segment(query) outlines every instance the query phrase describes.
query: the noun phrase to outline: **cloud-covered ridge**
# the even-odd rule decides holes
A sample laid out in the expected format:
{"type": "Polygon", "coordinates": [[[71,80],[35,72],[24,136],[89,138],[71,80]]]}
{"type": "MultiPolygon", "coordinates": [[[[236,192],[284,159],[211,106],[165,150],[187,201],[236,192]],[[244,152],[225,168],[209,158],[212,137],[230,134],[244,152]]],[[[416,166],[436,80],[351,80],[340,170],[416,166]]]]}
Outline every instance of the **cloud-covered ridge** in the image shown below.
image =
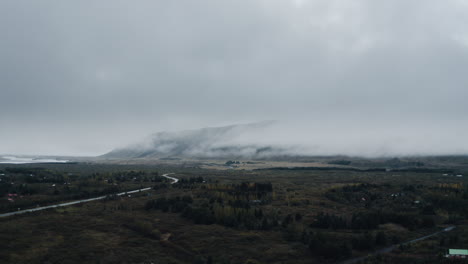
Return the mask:
{"type": "Polygon", "coordinates": [[[24,0],[0,2],[0,122],[1,126],[0,153],[61,155],[99,155],[124,142],[129,142],[155,131],[180,131],[194,128],[246,123],[258,120],[293,120],[296,125],[267,133],[269,141],[275,143],[297,139],[295,145],[307,145],[307,151],[313,153],[466,153],[468,145],[461,135],[466,130],[468,107],[468,73],[468,5],[466,0],[398,0],[386,1],[364,0],[261,0],[238,1],[226,0],[135,1],[113,0],[89,1],[24,0]]]}
{"type": "Polygon", "coordinates": [[[278,146],[264,144],[256,144],[252,142],[242,141],[245,137],[249,138],[266,132],[273,124],[272,120],[263,122],[239,125],[233,125],[221,127],[213,127],[175,132],[160,132],[152,135],[142,142],[114,150],[104,155],[103,157],[110,158],[150,158],[173,157],[212,158],[241,157],[246,158],[263,158],[282,154],[285,150],[278,146]]]}
{"type": "Polygon", "coordinates": [[[463,142],[463,135],[454,130],[451,123],[437,123],[430,126],[419,124],[387,123],[383,120],[370,129],[364,128],[358,123],[350,122],[274,122],[270,121],[255,123],[170,132],[164,132],[156,133],[135,144],[113,150],[102,157],[109,158],[159,158],[174,157],[197,158],[262,158],[306,156],[326,156],[343,155],[361,157],[387,157],[437,155],[468,155],[468,147],[463,142]],[[445,136],[452,133],[450,139],[445,136]]]}

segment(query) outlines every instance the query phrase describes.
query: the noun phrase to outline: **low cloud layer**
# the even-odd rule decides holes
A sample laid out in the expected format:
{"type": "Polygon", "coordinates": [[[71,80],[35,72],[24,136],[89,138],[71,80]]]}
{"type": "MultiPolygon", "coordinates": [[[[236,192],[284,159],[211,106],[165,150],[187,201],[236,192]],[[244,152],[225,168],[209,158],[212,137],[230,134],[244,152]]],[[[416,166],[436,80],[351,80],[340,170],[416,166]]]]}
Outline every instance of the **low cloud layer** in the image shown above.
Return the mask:
{"type": "Polygon", "coordinates": [[[98,155],[135,141],[157,131],[173,131],[273,119],[284,125],[257,139],[283,144],[305,145],[316,154],[386,155],[415,154],[468,154],[468,144],[462,137],[467,128],[468,95],[466,70],[468,66],[468,2],[461,0],[390,1],[385,3],[370,0],[222,1],[143,1],[133,2],[113,0],[68,2],[47,0],[32,1],[1,1],[0,6],[0,121],[0,154],[98,155]]]}
{"type": "Polygon", "coordinates": [[[417,130],[411,130],[405,125],[399,127],[394,125],[388,126],[382,123],[370,129],[353,126],[343,127],[350,124],[327,124],[323,123],[314,127],[309,124],[303,124],[283,122],[269,122],[256,123],[171,132],[156,133],[142,139],[135,143],[120,147],[105,155],[106,158],[164,158],[168,157],[209,158],[266,158],[288,156],[302,156],[343,155],[365,157],[383,157],[406,156],[435,155],[461,155],[466,154],[466,150],[458,144],[464,139],[461,133],[459,137],[440,141],[447,133],[448,127],[429,126],[423,128],[428,132],[424,134],[417,130]]]}

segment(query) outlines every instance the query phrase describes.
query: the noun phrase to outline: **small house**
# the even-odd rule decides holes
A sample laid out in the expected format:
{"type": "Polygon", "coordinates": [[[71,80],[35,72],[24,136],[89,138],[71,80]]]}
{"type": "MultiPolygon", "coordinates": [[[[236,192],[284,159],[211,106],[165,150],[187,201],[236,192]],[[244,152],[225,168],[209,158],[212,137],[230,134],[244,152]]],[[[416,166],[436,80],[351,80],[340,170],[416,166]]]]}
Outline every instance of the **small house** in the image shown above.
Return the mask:
{"type": "Polygon", "coordinates": [[[463,259],[468,258],[468,249],[449,249],[448,254],[445,256],[448,258],[454,258],[458,259],[459,258],[463,259]]]}

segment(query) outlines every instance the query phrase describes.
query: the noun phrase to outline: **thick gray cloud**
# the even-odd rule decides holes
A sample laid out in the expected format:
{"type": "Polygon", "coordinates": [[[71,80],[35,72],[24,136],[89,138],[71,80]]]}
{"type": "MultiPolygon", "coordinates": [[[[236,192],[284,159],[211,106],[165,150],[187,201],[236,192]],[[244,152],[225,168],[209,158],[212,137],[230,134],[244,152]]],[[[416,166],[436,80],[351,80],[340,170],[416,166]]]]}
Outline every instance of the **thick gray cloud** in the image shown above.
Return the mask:
{"type": "Polygon", "coordinates": [[[288,125],[266,138],[280,142],[299,141],[314,147],[314,153],[367,155],[380,154],[426,154],[468,153],[468,142],[462,137],[467,127],[468,99],[468,1],[400,0],[383,2],[370,0],[222,1],[120,1],[114,0],[92,1],[0,1],[0,153],[59,154],[99,154],[138,139],[155,131],[183,129],[269,119],[281,120],[288,125]]]}

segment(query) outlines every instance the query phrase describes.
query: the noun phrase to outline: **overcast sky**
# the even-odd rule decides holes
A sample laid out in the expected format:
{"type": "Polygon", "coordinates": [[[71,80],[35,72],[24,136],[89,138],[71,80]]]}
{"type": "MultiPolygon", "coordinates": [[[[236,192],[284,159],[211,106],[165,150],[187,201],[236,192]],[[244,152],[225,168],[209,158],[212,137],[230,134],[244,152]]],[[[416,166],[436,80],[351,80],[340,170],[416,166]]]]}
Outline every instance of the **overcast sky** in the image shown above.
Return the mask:
{"type": "Polygon", "coordinates": [[[66,1],[0,0],[0,153],[25,154],[98,155],[158,131],[186,129],[275,119],[288,126],[276,140],[285,142],[290,138],[315,146],[324,153],[360,154],[364,153],[409,154],[468,154],[467,130],[468,126],[468,0],[394,0],[390,1],[362,0],[317,0],[147,1],[90,0],[66,1]]]}

